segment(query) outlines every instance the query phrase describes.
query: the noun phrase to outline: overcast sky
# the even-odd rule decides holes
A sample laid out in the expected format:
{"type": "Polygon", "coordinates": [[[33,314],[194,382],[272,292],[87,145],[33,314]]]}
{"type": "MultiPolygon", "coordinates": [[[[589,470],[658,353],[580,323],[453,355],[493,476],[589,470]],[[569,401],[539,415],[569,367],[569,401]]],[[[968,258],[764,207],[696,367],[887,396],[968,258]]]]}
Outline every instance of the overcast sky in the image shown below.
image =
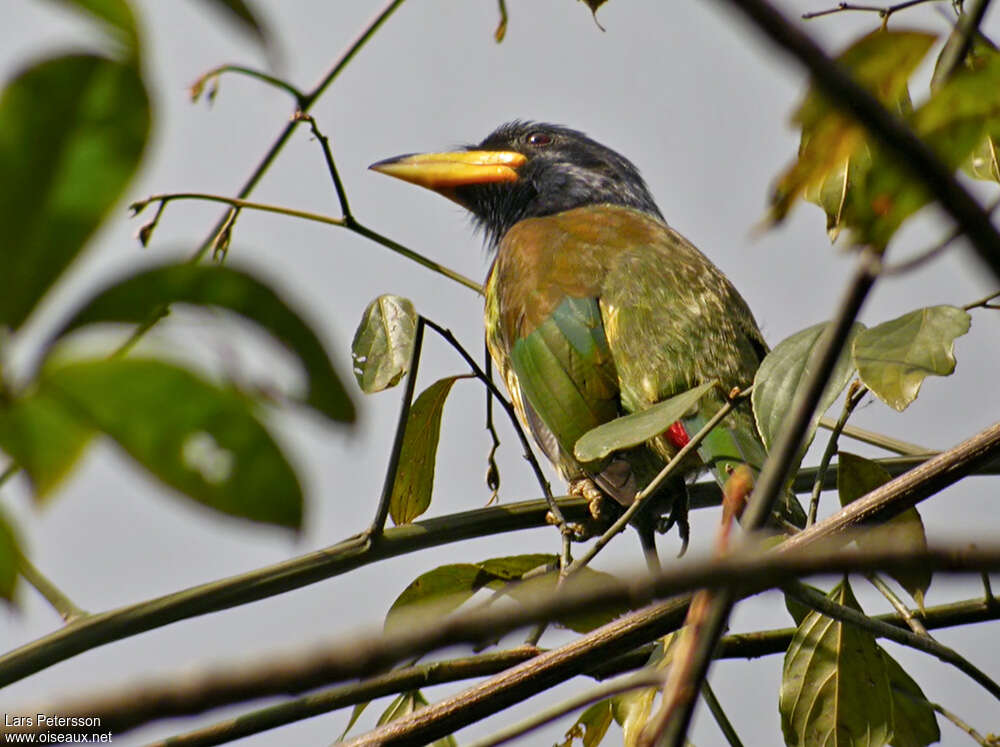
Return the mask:
{"type": "MultiPolygon", "coordinates": [[[[582,2],[509,2],[508,38],[499,46],[491,38],[498,19],[495,1],[414,0],[402,6],[313,110],[332,143],[356,216],[377,230],[473,278],[483,279],[489,264],[461,209],[435,195],[367,171],[368,164],[391,155],[478,141],[504,120],[527,118],[571,125],[625,154],[640,167],[668,220],[722,267],[745,296],[771,344],[829,316],[852,269],[851,255],[828,245],[821,211],[804,204],[776,231],[755,235],[772,179],[794,155],[798,139],[787,120],[804,88],[804,75],[720,4],[611,0],[600,10],[601,31],[582,2]]],[[[374,510],[390,448],[399,391],[364,398],[350,378],[349,343],[364,305],[381,292],[400,293],[476,351],[481,345],[481,300],[473,293],[345,231],[277,216],[244,212],[234,234],[231,262],[255,266],[307,312],[340,367],[361,413],[356,429],[334,428],[302,412],[274,418],[274,427],[300,471],[307,491],[307,527],[302,537],[213,515],[149,481],[108,443],[98,443],[55,501],[40,510],[30,503],[19,478],[3,488],[2,504],[15,517],[34,562],[85,609],[100,611],[246,571],[320,548],[363,529],[374,510]]],[[[138,178],[119,207],[11,353],[16,365],[25,366],[39,337],[102,281],[146,262],[187,256],[219,215],[218,207],[184,202],[169,207],[148,250],[140,250],[124,205],[153,192],[200,191],[233,194],[286,122],[292,108],[286,96],[251,80],[226,76],[214,105],[190,104],[186,88],[200,73],[223,62],[265,65],[259,48],[194,2],[137,1],[147,44],[147,74],[156,108],[153,140],[138,178]]],[[[277,598],[176,624],[88,652],[7,688],[5,707],[63,695],[77,697],[116,685],[300,647],[379,624],[392,599],[418,574],[443,563],[527,552],[556,552],[557,534],[546,529],[452,546],[379,564],[277,598]]],[[[957,343],[958,371],[949,379],[927,381],[917,403],[900,416],[874,401],[854,421],[930,447],[946,448],[990,424],[1000,410],[996,352],[1000,347],[997,314],[976,313],[971,333],[957,343]]],[[[260,0],[256,3],[275,37],[286,76],[303,88],[311,87],[381,3],[260,0]]],[[[482,507],[490,495],[483,480],[489,440],[483,429],[481,387],[459,381],[445,411],[432,515],[482,507]]],[[[966,303],[993,290],[996,283],[961,246],[912,275],[881,282],[863,311],[862,320],[873,324],[925,305],[966,303]]],[[[153,343],[194,347],[205,365],[294,385],[296,372],[245,326],[224,322],[212,327],[182,319],[155,332],[153,343]]],[[[55,3],[6,1],[0,26],[0,73],[5,80],[31,59],[95,39],[88,25],[55,3]]],[[[780,733],[777,705],[781,658],[716,664],[711,681],[747,745],[773,744],[780,733]]],[[[301,127],[254,195],[255,199],[336,215],[337,203],[317,145],[301,127]]],[[[996,484],[980,477],[939,495],[920,508],[931,538],[996,540],[996,484]]],[[[982,731],[997,730],[996,705],[983,690],[941,663],[885,643],[932,699],[952,709],[982,731]]],[[[0,613],[0,640],[10,649],[54,630],[61,622],[32,589],[23,587],[20,614],[0,613]]],[[[253,745],[326,744],[339,734],[347,717],[339,712],[247,739],[253,745]]],[[[1000,676],[995,627],[977,626],[939,634],[994,676],[1000,676]]],[[[509,428],[503,427],[501,499],[509,502],[538,496],[509,428]]],[[[873,14],[841,14],[806,25],[833,51],[878,23],[873,14]]],[[[734,630],[790,625],[776,594],[742,603],[733,621],[734,630]]],[[[418,388],[465,369],[449,348],[429,337],[418,388]]],[[[942,236],[945,225],[930,214],[910,223],[893,246],[899,258],[942,236]]],[[[154,725],[115,740],[115,744],[137,744],[218,720],[243,708],[154,725]]],[[[614,572],[642,567],[635,539],[629,534],[596,565],[614,572]]],[[[893,26],[917,25],[944,33],[948,26],[934,10],[923,8],[894,17],[893,26]]],[[[973,596],[978,584],[937,580],[927,604],[973,596]]],[[[459,733],[460,742],[539,708],[542,698],[459,733]]],[[[699,713],[691,740],[702,747],[722,742],[710,715],[699,713]]],[[[694,522],[695,548],[703,545],[718,517],[707,511],[694,522]]],[[[569,719],[522,744],[553,742],[573,721],[569,719]]],[[[790,13],[833,4],[805,0],[781,3],[790,13]]],[[[858,583],[859,594],[870,613],[887,607],[858,583]]],[[[558,689],[548,700],[564,698],[589,684],[583,679],[558,689]]],[[[961,744],[966,737],[942,722],[944,744],[961,744]]],[[[926,94],[926,70],[910,93],[918,101],[926,94]]],[[[1000,39],[1000,17],[995,12],[984,27],[1000,39]]],[[[462,683],[429,691],[431,698],[459,690],[462,683]]],[[[662,541],[665,556],[677,548],[673,536],[662,541]]]]}

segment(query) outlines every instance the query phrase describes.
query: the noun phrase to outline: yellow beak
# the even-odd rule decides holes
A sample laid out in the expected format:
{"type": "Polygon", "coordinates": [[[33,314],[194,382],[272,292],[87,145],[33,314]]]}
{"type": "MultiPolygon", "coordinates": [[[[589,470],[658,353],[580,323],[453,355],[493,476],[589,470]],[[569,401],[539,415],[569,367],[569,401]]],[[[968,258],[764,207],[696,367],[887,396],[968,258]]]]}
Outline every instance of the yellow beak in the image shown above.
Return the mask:
{"type": "Polygon", "coordinates": [[[528,159],[518,152],[473,150],[451,152],[404,155],[377,162],[368,168],[441,193],[448,197],[454,188],[468,185],[516,181],[519,177],[517,170],[528,159]]]}

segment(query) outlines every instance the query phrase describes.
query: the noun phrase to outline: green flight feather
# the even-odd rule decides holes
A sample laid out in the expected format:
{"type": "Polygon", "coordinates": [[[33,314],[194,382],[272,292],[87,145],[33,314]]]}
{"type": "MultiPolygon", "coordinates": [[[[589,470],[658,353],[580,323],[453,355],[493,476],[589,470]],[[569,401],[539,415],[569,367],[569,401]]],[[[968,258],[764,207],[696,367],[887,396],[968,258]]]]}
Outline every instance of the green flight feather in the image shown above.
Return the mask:
{"type": "Polygon", "coordinates": [[[576,440],[585,432],[618,416],[617,382],[614,365],[609,352],[598,305],[595,299],[566,298],[537,328],[524,338],[516,341],[510,353],[510,360],[523,394],[542,421],[552,432],[564,452],[571,454],[576,440]]]}

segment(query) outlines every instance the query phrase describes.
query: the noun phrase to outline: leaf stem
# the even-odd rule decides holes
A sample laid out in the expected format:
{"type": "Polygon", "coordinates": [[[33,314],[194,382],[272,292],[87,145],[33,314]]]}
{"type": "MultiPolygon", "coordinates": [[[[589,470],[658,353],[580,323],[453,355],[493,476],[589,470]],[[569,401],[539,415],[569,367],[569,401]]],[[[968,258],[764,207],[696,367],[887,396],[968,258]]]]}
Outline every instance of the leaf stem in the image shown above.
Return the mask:
{"type": "Polygon", "coordinates": [[[28,583],[35,588],[60,615],[65,622],[70,623],[88,616],[88,613],[79,607],[36,567],[31,562],[23,553],[18,553],[17,561],[18,570],[28,583]]]}
{"type": "Polygon", "coordinates": [[[838,440],[850,416],[868,391],[867,387],[856,381],[848,391],[841,414],[832,430],[818,468],[812,491],[806,527],[815,524],[819,502],[829,464],[838,446],[838,440]]]}
{"type": "Polygon", "coordinates": [[[889,601],[892,606],[915,634],[931,637],[924,625],[914,616],[912,612],[881,576],[875,573],[869,573],[865,576],[871,584],[889,601]]]}
{"type": "MultiPolygon", "coordinates": [[[[308,95],[287,81],[259,70],[235,64],[225,64],[211,69],[201,75],[190,87],[191,98],[196,101],[200,96],[202,91],[206,85],[220,78],[222,74],[229,72],[247,76],[284,91],[294,98],[297,105],[301,105],[308,95]]],[[[210,91],[210,98],[214,97],[214,93],[210,91]]]]}

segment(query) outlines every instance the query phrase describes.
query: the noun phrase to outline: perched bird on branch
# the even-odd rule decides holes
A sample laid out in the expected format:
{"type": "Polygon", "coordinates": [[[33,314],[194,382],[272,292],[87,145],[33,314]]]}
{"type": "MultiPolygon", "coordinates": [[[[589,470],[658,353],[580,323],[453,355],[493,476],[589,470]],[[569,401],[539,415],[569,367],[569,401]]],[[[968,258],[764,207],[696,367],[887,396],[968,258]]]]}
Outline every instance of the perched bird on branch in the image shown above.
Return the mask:
{"type": "MultiPolygon", "coordinates": [[[[372,169],[436,191],[468,209],[494,257],[486,284],[485,321],[488,346],[520,417],[573,491],[596,501],[605,495],[626,506],[721,405],[730,389],[748,386],[768,349],[750,309],[725,275],[687,240],[668,225],[633,163],[574,129],[519,120],[500,127],[479,144],[451,152],[399,156],[372,164],[372,169]],[[591,463],[581,463],[573,453],[577,439],[593,428],[711,381],[719,383],[686,417],[642,444],[591,463]]],[[[748,402],[742,404],[703,442],[685,470],[688,474],[710,467],[721,484],[740,462],[759,469],[765,454],[748,402]]],[[[686,491],[683,476],[678,474],[661,488],[686,534],[686,491]]]]}

